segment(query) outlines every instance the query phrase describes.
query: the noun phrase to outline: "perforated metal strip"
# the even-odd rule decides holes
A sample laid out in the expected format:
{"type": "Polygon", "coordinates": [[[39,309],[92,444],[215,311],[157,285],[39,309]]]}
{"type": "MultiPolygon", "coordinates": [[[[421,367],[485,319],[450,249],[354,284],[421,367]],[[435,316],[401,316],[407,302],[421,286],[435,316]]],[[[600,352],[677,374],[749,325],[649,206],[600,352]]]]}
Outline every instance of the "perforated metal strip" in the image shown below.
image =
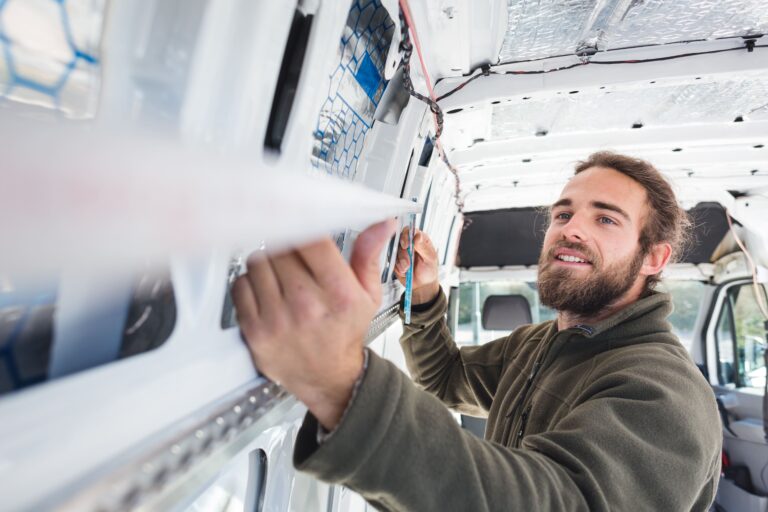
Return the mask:
{"type": "MultiPolygon", "coordinates": [[[[152,499],[164,493],[174,482],[184,478],[192,471],[214,456],[223,452],[232,452],[232,447],[243,447],[264,429],[254,428],[257,421],[292,398],[285,390],[273,382],[259,379],[258,384],[234,392],[190,418],[185,418],[183,424],[190,425],[181,430],[175,429],[161,436],[153,448],[133,458],[131,462],[111,471],[106,471],[107,476],[95,478],[90,485],[75,492],[57,506],[58,510],[112,512],[138,509],[152,499]]],[[[398,317],[398,302],[380,312],[372,321],[365,339],[366,345],[382,334],[398,317]]],[[[218,457],[218,465],[223,466],[227,461],[227,457],[218,457]]]]}

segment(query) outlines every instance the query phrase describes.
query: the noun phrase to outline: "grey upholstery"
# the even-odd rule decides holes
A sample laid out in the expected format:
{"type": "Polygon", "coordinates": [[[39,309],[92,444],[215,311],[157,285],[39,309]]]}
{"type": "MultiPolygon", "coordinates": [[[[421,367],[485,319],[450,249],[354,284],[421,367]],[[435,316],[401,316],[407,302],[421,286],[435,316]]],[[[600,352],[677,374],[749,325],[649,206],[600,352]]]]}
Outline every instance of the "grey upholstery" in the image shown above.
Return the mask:
{"type": "Polygon", "coordinates": [[[487,421],[486,418],[482,418],[465,415],[461,414],[461,426],[472,433],[476,436],[482,439],[484,436],[487,421]]]}
{"type": "Polygon", "coordinates": [[[500,330],[511,331],[518,327],[532,322],[531,308],[526,298],[521,295],[492,295],[487,298],[483,305],[482,318],[482,327],[486,330],[500,330]]]}
{"type": "MultiPolygon", "coordinates": [[[[482,314],[482,327],[486,330],[512,331],[519,326],[532,323],[532,316],[530,306],[526,298],[521,295],[493,295],[488,297],[484,303],[482,314]]],[[[469,416],[461,414],[461,426],[472,433],[483,439],[486,426],[486,419],[469,416]]]]}

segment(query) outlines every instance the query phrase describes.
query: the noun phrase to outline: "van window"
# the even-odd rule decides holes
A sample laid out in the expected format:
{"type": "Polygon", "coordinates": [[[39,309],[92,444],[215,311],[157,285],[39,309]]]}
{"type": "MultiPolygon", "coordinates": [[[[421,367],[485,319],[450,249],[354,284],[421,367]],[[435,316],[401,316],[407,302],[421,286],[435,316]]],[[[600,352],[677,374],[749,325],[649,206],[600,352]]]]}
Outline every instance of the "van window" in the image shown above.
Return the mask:
{"type": "Polygon", "coordinates": [[[670,293],[674,308],[668,319],[672,326],[673,333],[677,336],[685,348],[690,352],[693,346],[694,330],[700,309],[705,296],[704,290],[707,285],[703,282],[690,280],[666,280],[658,285],[657,290],[670,293]]]}
{"type": "Polygon", "coordinates": [[[168,339],[174,328],[176,319],[176,304],[169,273],[149,272],[139,276],[124,290],[116,291],[113,297],[98,297],[98,301],[78,296],[74,301],[92,303],[93,311],[76,312],[77,318],[68,318],[78,327],[71,327],[68,332],[57,332],[57,314],[70,315],[71,311],[65,312],[59,287],[55,285],[40,290],[29,290],[17,285],[11,278],[0,275],[0,396],[34,385],[147,352],[160,346],[168,339]]]}
{"type": "MultiPolygon", "coordinates": [[[[765,384],[766,374],[764,354],[766,350],[766,335],[765,320],[758,306],[754,286],[750,283],[733,286],[728,289],[719,317],[715,333],[717,342],[720,384],[732,384],[738,387],[762,389],[765,384]]],[[[766,295],[764,286],[759,286],[760,294],[766,295]]]]}
{"type": "Polygon", "coordinates": [[[488,281],[486,282],[465,282],[460,284],[458,292],[458,315],[454,337],[458,345],[476,345],[485,343],[509,334],[509,332],[483,330],[481,322],[483,306],[487,297],[493,295],[523,295],[531,306],[532,322],[537,323],[556,318],[556,311],[540,304],[535,284],[522,281],[488,281]]]}

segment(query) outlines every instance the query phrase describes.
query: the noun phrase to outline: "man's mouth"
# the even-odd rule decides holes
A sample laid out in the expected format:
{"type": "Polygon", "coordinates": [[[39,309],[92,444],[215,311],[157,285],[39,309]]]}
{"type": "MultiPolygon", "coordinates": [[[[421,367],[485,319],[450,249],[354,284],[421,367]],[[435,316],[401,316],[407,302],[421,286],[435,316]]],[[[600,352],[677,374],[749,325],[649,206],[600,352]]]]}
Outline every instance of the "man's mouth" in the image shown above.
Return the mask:
{"type": "Polygon", "coordinates": [[[575,256],[565,255],[559,255],[554,258],[556,259],[563,262],[570,263],[577,263],[588,264],[589,262],[581,258],[575,256]]]}
{"type": "Polygon", "coordinates": [[[591,261],[586,256],[583,252],[570,248],[562,247],[556,249],[553,255],[553,259],[562,264],[574,265],[576,266],[591,265],[591,261]]]}

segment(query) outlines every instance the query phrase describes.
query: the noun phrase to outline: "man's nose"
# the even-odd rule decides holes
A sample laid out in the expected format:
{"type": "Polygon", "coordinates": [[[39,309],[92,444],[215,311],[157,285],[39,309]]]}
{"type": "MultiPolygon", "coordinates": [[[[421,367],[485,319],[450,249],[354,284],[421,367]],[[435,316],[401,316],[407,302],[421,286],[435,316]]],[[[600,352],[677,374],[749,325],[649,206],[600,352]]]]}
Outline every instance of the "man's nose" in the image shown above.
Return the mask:
{"type": "Polygon", "coordinates": [[[583,216],[573,215],[563,227],[561,234],[565,240],[569,241],[586,242],[588,238],[587,232],[585,228],[583,216]]]}

